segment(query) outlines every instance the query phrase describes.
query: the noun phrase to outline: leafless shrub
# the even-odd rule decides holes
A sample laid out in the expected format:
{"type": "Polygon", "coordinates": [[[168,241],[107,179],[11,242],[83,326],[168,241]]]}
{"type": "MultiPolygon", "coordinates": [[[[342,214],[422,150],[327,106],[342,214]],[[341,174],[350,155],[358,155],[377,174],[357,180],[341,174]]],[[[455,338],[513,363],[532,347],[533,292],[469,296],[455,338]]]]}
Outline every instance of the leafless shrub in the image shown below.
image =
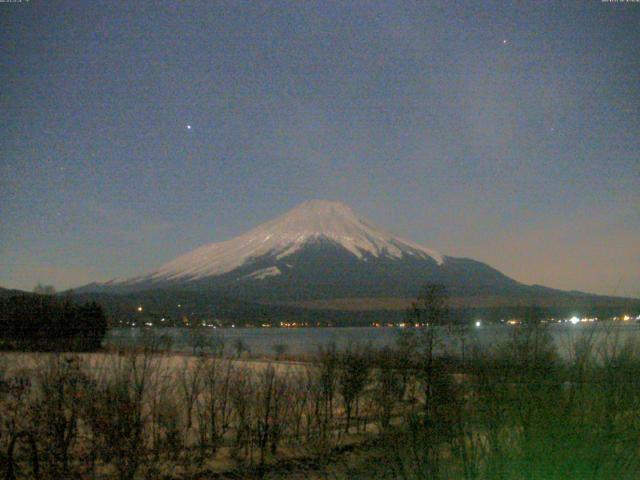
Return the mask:
{"type": "Polygon", "coordinates": [[[338,358],[337,349],[335,344],[331,344],[326,347],[319,347],[317,359],[319,375],[317,379],[318,387],[316,402],[317,411],[315,416],[318,421],[320,438],[324,441],[326,441],[333,428],[334,414],[334,408],[337,380],[338,358]]]}
{"type": "Polygon", "coordinates": [[[78,356],[55,354],[49,354],[37,365],[36,388],[36,396],[32,410],[34,414],[33,420],[39,445],[41,446],[43,474],[52,478],[65,478],[71,475],[70,468],[72,461],[71,455],[74,445],[78,439],[79,424],[82,398],[89,380],[83,369],[82,362],[78,356]]]}
{"type": "Polygon", "coordinates": [[[93,406],[86,410],[87,422],[99,446],[100,457],[104,462],[114,462],[120,480],[132,480],[141,464],[146,460],[146,445],[145,430],[148,415],[145,403],[153,375],[158,372],[152,351],[146,351],[140,354],[129,354],[113,365],[111,374],[102,379],[93,386],[90,392],[93,406]]]}
{"type": "Polygon", "coordinates": [[[338,375],[337,384],[338,390],[342,397],[346,414],[345,431],[349,432],[352,416],[354,410],[357,419],[359,414],[360,398],[368,383],[371,364],[371,355],[370,348],[350,345],[340,353],[338,363],[338,375]]]}
{"type": "Polygon", "coordinates": [[[196,401],[202,391],[203,385],[203,381],[202,377],[204,365],[203,359],[199,359],[195,362],[191,362],[191,359],[184,357],[182,366],[177,373],[177,384],[180,395],[180,404],[184,412],[185,421],[184,423],[185,433],[184,431],[185,441],[188,439],[193,423],[193,412],[196,401]]]}
{"type": "Polygon", "coordinates": [[[309,425],[310,421],[308,414],[307,407],[309,403],[310,393],[313,387],[310,381],[313,377],[306,372],[298,372],[289,376],[291,397],[289,403],[291,427],[290,443],[299,446],[301,441],[310,437],[309,425]],[[305,435],[305,425],[307,426],[305,435]]]}
{"type": "Polygon", "coordinates": [[[234,443],[234,447],[231,453],[236,459],[242,454],[245,459],[251,458],[252,448],[252,433],[251,429],[253,413],[252,406],[250,401],[253,397],[255,393],[255,388],[250,370],[244,367],[241,367],[235,370],[235,374],[230,385],[230,396],[233,408],[235,428],[234,443]]]}
{"type": "Polygon", "coordinates": [[[203,359],[202,371],[202,395],[197,404],[198,425],[200,453],[203,460],[205,453],[205,449],[209,449],[211,456],[215,455],[225,434],[230,430],[233,411],[231,393],[236,372],[231,361],[218,358],[212,359],[203,359]]]}
{"type": "Polygon", "coordinates": [[[377,416],[383,431],[389,428],[394,409],[400,400],[404,390],[402,371],[398,364],[396,352],[389,348],[385,348],[377,353],[376,359],[375,382],[373,392],[373,400],[376,406],[377,416]]]}
{"type": "Polygon", "coordinates": [[[256,385],[255,408],[253,431],[257,445],[259,456],[259,468],[264,466],[267,452],[274,456],[286,425],[285,411],[288,385],[284,378],[278,375],[272,365],[268,365],[260,374],[256,385]]]}
{"type": "Polygon", "coordinates": [[[159,459],[161,452],[166,452],[171,461],[177,462],[179,457],[180,452],[184,449],[185,443],[183,427],[180,421],[180,408],[173,396],[167,395],[161,397],[153,413],[154,421],[157,425],[157,435],[154,441],[154,450],[156,461],[159,459]]]}

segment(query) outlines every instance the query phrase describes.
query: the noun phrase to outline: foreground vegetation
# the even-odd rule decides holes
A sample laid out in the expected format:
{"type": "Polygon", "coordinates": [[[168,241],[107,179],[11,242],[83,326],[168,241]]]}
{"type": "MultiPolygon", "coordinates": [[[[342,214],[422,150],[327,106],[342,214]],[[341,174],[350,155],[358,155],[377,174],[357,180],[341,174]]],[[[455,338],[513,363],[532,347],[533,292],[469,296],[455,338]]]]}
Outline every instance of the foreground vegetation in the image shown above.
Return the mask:
{"type": "Polygon", "coordinates": [[[531,314],[523,325],[512,329],[510,338],[490,351],[461,353],[468,332],[454,325],[440,325],[458,335],[460,350],[448,356],[434,355],[440,341],[437,326],[446,321],[446,304],[435,289],[424,296],[411,312],[416,323],[429,323],[429,327],[406,330],[394,347],[375,351],[359,344],[340,351],[325,347],[306,363],[268,361],[254,362],[227,357],[222,344],[202,345],[195,356],[178,356],[169,352],[161,337],[148,336],[140,349],[99,354],[5,354],[0,372],[0,468],[5,478],[149,479],[243,477],[461,479],[636,479],[640,470],[640,343],[584,334],[567,345],[571,355],[561,361],[545,327],[531,314]]]}

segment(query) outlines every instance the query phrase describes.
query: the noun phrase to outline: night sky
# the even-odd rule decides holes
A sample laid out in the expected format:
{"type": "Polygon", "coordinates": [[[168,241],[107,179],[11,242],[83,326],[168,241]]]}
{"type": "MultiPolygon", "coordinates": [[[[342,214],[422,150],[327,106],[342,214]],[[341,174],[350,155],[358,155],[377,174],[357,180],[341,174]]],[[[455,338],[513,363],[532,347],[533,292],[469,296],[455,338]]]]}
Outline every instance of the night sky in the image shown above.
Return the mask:
{"type": "Polygon", "coordinates": [[[544,2],[291,2],[60,2],[35,0],[0,4],[0,286],[31,290],[38,281],[60,289],[143,273],[201,244],[228,239],[311,198],[338,200],[390,231],[447,254],[482,260],[523,282],[600,293],[640,297],[640,3],[604,3],[599,0],[544,2]]]}

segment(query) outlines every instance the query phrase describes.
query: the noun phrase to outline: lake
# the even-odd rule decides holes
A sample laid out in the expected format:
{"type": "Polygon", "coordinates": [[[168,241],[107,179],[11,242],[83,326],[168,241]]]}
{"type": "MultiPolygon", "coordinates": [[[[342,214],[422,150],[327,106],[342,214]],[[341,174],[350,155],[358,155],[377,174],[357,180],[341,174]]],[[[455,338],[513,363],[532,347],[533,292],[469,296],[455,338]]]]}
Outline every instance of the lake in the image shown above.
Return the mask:
{"type": "MultiPolygon", "coordinates": [[[[334,342],[339,349],[351,344],[370,344],[374,347],[381,347],[393,344],[402,328],[344,327],[341,328],[243,328],[203,329],[204,334],[212,341],[224,340],[226,352],[234,352],[234,344],[240,338],[253,355],[272,355],[277,345],[286,345],[287,353],[297,355],[313,353],[321,346],[327,346],[334,342]]],[[[602,323],[572,325],[568,324],[553,324],[548,327],[561,355],[565,356],[569,354],[571,345],[582,336],[594,334],[599,342],[606,340],[610,343],[617,339],[622,342],[632,338],[640,340],[640,324],[602,323]]],[[[489,325],[470,328],[466,343],[469,347],[476,346],[482,349],[487,349],[508,338],[514,327],[503,325],[489,325]]],[[[146,330],[139,328],[117,328],[109,330],[104,341],[105,346],[133,346],[141,342],[146,330]]],[[[180,328],[148,329],[154,336],[166,335],[172,339],[172,349],[179,351],[191,351],[191,330],[180,328]]],[[[460,352],[458,339],[443,333],[443,345],[451,351],[460,352]]]]}

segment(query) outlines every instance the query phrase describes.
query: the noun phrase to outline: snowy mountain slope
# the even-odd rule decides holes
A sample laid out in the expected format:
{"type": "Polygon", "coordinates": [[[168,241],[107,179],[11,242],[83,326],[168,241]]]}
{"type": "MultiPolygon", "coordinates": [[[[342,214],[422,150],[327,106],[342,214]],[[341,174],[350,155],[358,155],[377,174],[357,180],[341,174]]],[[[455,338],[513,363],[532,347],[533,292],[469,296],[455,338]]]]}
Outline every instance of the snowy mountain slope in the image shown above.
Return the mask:
{"type": "MultiPolygon", "coordinates": [[[[431,258],[439,264],[443,263],[443,257],[434,251],[393,235],[375,227],[367,221],[359,217],[347,206],[341,203],[319,200],[312,200],[303,203],[286,213],[271,221],[264,223],[244,234],[227,241],[206,245],[173,260],[146,276],[131,280],[126,283],[134,283],[148,280],[155,281],[191,281],[221,275],[232,271],[259,257],[268,256],[280,260],[302,249],[307,244],[320,239],[336,243],[361,260],[368,256],[376,258],[382,256],[399,259],[406,255],[418,258],[431,258]]],[[[273,276],[279,273],[271,269],[265,276],[273,276]]],[[[264,277],[256,272],[256,278],[264,277]]]]}

